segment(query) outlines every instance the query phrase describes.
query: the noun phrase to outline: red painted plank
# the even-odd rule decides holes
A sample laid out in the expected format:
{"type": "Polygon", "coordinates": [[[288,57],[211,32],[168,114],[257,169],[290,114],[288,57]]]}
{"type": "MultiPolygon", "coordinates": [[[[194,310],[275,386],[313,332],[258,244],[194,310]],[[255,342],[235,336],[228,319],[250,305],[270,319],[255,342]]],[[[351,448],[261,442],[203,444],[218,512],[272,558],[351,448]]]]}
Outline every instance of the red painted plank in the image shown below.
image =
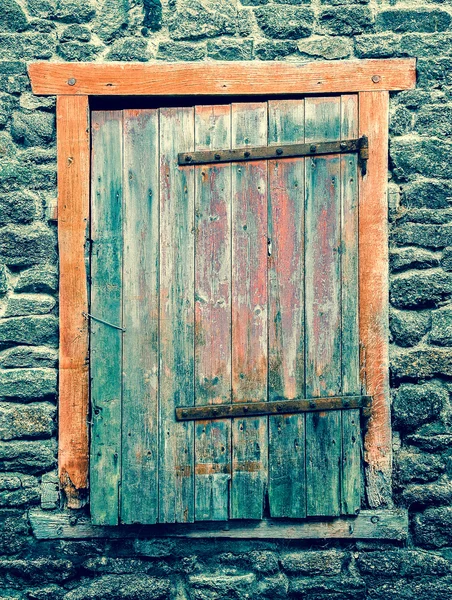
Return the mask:
{"type": "MultiPolygon", "coordinates": [[[[195,223],[196,227],[195,244],[195,405],[201,405],[231,402],[231,170],[230,165],[203,165],[195,168],[195,223]]],[[[197,421],[195,425],[195,520],[227,520],[229,512],[229,485],[231,466],[231,424],[229,419],[208,421],[197,421]]],[[[230,148],[231,135],[231,105],[216,106],[196,106],[195,111],[195,150],[230,148]]]]}
{"type": "MultiPolygon", "coordinates": [[[[233,402],[244,402],[254,399],[267,401],[267,161],[232,164],[232,376],[233,402]]],[[[234,419],[232,423],[233,465],[231,488],[231,518],[262,519],[265,487],[267,476],[267,417],[234,419]]],[[[267,140],[267,105],[262,103],[232,105],[232,143],[234,147],[245,147],[249,145],[265,144],[267,140]]]]}

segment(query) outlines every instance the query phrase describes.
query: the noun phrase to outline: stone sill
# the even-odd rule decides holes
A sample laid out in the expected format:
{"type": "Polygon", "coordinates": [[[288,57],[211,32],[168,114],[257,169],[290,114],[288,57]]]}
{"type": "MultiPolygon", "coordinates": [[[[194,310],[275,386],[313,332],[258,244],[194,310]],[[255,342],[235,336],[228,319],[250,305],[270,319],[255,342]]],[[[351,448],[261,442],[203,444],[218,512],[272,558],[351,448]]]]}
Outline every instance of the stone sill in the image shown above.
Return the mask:
{"type": "Polygon", "coordinates": [[[163,537],[199,538],[281,539],[386,540],[404,542],[408,535],[408,511],[400,509],[396,510],[363,510],[355,517],[344,517],[318,520],[266,519],[259,521],[231,521],[227,523],[206,523],[133,526],[122,525],[113,527],[92,525],[88,516],[78,516],[69,510],[64,512],[48,512],[38,509],[29,510],[29,517],[33,533],[37,539],[79,539],[112,538],[163,537]]]}

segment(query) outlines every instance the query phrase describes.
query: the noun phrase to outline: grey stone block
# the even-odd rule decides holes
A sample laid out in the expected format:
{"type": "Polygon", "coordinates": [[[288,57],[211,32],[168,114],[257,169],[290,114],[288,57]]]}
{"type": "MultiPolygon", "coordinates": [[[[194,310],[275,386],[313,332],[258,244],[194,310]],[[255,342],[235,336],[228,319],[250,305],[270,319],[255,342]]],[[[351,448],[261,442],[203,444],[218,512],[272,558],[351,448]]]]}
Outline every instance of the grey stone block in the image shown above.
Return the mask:
{"type": "Polygon", "coordinates": [[[391,30],[399,33],[420,32],[434,33],[447,30],[451,22],[451,17],[449,13],[443,10],[434,8],[430,9],[422,8],[391,8],[393,9],[384,10],[379,13],[376,18],[376,25],[378,29],[384,31],[391,30]]]}
{"type": "Polygon", "coordinates": [[[207,44],[207,55],[214,60],[226,60],[230,61],[241,60],[251,60],[253,55],[253,40],[235,40],[223,39],[216,41],[209,41],[207,44]]]}
{"type": "Polygon", "coordinates": [[[429,180],[419,180],[403,187],[403,193],[401,199],[401,205],[410,208],[414,207],[421,208],[425,207],[435,209],[449,208],[452,204],[452,184],[447,181],[429,180]]]}
{"type": "Polygon", "coordinates": [[[56,304],[55,298],[51,296],[42,294],[16,294],[8,297],[4,317],[22,316],[46,314],[50,313],[56,304]]]}
{"type": "Polygon", "coordinates": [[[406,449],[396,454],[395,459],[395,470],[396,478],[399,484],[420,483],[424,483],[436,480],[445,469],[444,461],[439,457],[429,454],[416,452],[406,449]]]}
{"type": "Polygon", "coordinates": [[[23,31],[27,26],[28,23],[26,15],[19,2],[15,0],[3,0],[0,4],[0,30],[6,31],[17,32],[23,31]]]}
{"type": "Polygon", "coordinates": [[[349,36],[364,33],[371,30],[374,22],[371,10],[366,6],[341,6],[322,10],[319,17],[319,23],[326,33],[333,35],[349,36]]]}
{"type": "Polygon", "coordinates": [[[352,53],[352,44],[350,40],[346,38],[334,38],[322,37],[322,38],[303,40],[298,43],[298,50],[303,55],[318,57],[328,60],[335,60],[343,58],[348,58],[352,53]]]}
{"type": "Polygon", "coordinates": [[[36,504],[39,500],[40,495],[39,482],[36,477],[20,473],[0,473],[0,507],[17,507],[32,504],[36,504]]]}
{"type": "Polygon", "coordinates": [[[297,39],[307,37],[312,33],[314,20],[314,15],[311,9],[303,7],[268,5],[270,6],[260,7],[255,10],[255,14],[258,25],[266,35],[271,38],[282,39],[297,39]]]}
{"type": "Polygon", "coordinates": [[[14,140],[15,141],[26,146],[46,145],[53,140],[55,133],[55,116],[49,113],[39,112],[30,113],[14,112],[12,120],[11,133],[14,140]]]}
{"type": "Polygon", "coordinates": [[[32,474],[42,473],[56,467],[56,445],[55,440],[34,440],[30,441],[18,440],[12,441],[0,441],[0,470],[17,471],[32,474]]]}
{"type": "Polygon", "coordinates": [[[58,287],[58,273],[56,268],[50,265],[44,264],[21,271],[18,281],[15,287],[15,292],[32,293],[52,293],[56,291],[58,287]]]}
{"type": "Polygon", "coordinates": [[[422,272],[410,271],[402,273],[393,278],[390,287],[390,299],[392,304],[397,308],[419,308],[436,307],[451,297],[452,293],[452,275],[444,272],[438,269],[430,269],[422,272]]]}
{"type": "Polygon", "coordinates": [[[58,319],[50,315],[44,316],[12,317],[0,321],[0,345],[20,344],[33,345],[56,345],[58,337],[58,319]]]}
{"type": "Polygon", "coordinates": [[[438,267],[440,263],[440,259],[438,253],[426,249],[414,247],[407,248],[391,248],[389,260],[390,266],[392,272],[398,272],[410,269],[426,269],[438,267]]]}
{"type": "Polygon", "coordinates": [[[452,376],[452,354],[449,348],[442,348],[426,346],[397,351],[393,351],[391,358],[391,372],[394,379],[398,380],[404,378],[416,379],[431,378],[441,374],[447,377],[452,376]]]}
{"type": "Polygon", "coordinates": [[[429,329],[431,324],[431,316],[429,311],[400,311],[391,309],[389,319],[390,330],[394,342],[400,346],[405,347],[414,346],[420,342],[429,329]]]}
{"type": "Polygon", "coordinates": [[[149,60],[150,56],[147,40],[141,39],[131,38],[126,38],[115,41],[107,55],[107,60],[122,61],[140,61],[145,62],[149,60]]]}
{"type": "MultiPolygon", "coordinates": [[[[0,367],[11,370],[16,369],[39,368],[52,368],[57,366],[58,358],[58,350],[44,346],[15,346],[0,353],[0,367]]],[[[54,388],[56,389],[56,371],[55,374],[55,384],[54,388]]],[[[20,383],[21,387],[23,387],[23,383],[20,383]]],[[[41,385],[40,381],[37,385],[41,385]]],[[[33,393],[33,398],[36,396],[33,393]]]]}
{"type": "Polygon", "coordinates": [[[440,548],[444,546],[452,545],[452,506],[444,506],[446,507],[429,508],[422,513],[415,515],[413,524],[414,526],[414,539],[415,543],[423,547],[430,548],[440,548]]]}
{"type": "Polygon", "coordinates": [[[175,0],[172,4],[175,9],[168,21],[169,35],[175,40],[195,40],[205,38],[216,37],[222,35],[247,35],[251,32],[250,13],[247,9],[238,10],[237,4],[228,0],[205,0],[201,2],[197,0],[175,0]]]}
{"type": "Polygon", "coordinates": [[[51,437],[55,430],[56,407],[48,402],[40,402],[25,406],[17,404],[0,403],[0,440],[6,441],[18,439],[44,438],[51,437]]]}
{"type": "Polygon", "coordinates": [[[70,591],[64,596],[64,600],[156,600],[169,597],[169,581],[161,579],[154,578],[147,575],[108,575],[90,582],[86,582],[79,587],[70,591]]]}
{"type": "Polygon", "coordinates": [[[433,225],[429,224],[406,223],[394,228],[391,237],[394,242],[400,245],[410,245],[421,246],[429,248],[443,248],[452,244],[452,224],[433,225]]]}
{"type": "MultiPolygon", "coordinates": [[[[57,377],[57,372],[55,369],[43,368],[17,368],[15,369],[4,369],[0,370],[0,397],[4,399],[13,400],[29,401],[52,398],[56,397],[57,377]]],[[[41,354],[49,355],[49,350],[45,354],[41,348],[41,354]]]]}
{"type": "Polygon", "coordinates": [[[314,551],[301,553],[297,552],[290,552],[282,554],[280,559],[281,567],[285,572],[297,575],[305,575],[309,576],[320,575],[325,575],[334,576],[340,574],[345,561],[348,555],[336,550],[326,550],[324,551],[314,551]]]}

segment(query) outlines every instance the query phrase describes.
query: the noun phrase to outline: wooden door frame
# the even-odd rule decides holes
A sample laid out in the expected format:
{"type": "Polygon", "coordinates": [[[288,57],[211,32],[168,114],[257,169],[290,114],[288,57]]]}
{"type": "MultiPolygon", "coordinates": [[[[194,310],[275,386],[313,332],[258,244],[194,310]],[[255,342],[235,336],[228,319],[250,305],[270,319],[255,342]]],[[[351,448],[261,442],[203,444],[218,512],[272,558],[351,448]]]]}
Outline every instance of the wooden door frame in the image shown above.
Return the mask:
{"type": "Polygon", "coordinates": [[[391,484],[392,464],[389,383],[388,334],[388,263],[387,174],[389,91],[414,89],[416,78],[416,59],[371,60],[298,63],[287,62],[123,63],[96,64],[39,62],[30,64],[28,69],[33,92],[38,95],[57,95],[58,233],[60,269],[59,442],[58,460],[60,484],[69,508],[81,508],[87,501],[89,462],[89,418],[88,323],[85,316],[88,310],[87,262],[89,251],[90,163],[90,129],[89,96],[189,96],[195,101],[197,96],[260,95],[270,97],[275,95],[355,93],[359,94],[359,135],[368,135],[370,152],[367,175],[359,177],[359,318],[361,354],[361,378],[368,394],[373,396],[371,416],[365,438],[366,481],[368,503],[373,509],[391,508],[392,488],[391,484]]]}

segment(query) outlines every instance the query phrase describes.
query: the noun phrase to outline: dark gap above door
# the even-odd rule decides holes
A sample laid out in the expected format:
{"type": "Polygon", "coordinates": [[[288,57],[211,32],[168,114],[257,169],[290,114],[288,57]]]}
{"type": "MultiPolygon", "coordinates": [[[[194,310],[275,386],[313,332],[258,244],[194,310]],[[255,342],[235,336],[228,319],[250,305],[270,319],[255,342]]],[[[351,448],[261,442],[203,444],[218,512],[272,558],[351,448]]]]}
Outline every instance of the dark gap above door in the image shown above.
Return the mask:
{"type": "MultiPolygon", "coordinates": [[[[202,95],[185,97],[187,96],[90,96],[89,101],[91,110],[113,110],[136,109],[145,109],[167,107],[191,107],[201,105],[222,105],[242,102],[246,103],[259,102],[265,102],[272,100],[302,99],[306,97],[306,94],[292,95],[283,94],[271,96],[256,95],[248,96],[214,96],[202,95]]],[[[339,94],[323,94],[309,94],[309,97],[317,97],[336,96],[339,94]]]]}

